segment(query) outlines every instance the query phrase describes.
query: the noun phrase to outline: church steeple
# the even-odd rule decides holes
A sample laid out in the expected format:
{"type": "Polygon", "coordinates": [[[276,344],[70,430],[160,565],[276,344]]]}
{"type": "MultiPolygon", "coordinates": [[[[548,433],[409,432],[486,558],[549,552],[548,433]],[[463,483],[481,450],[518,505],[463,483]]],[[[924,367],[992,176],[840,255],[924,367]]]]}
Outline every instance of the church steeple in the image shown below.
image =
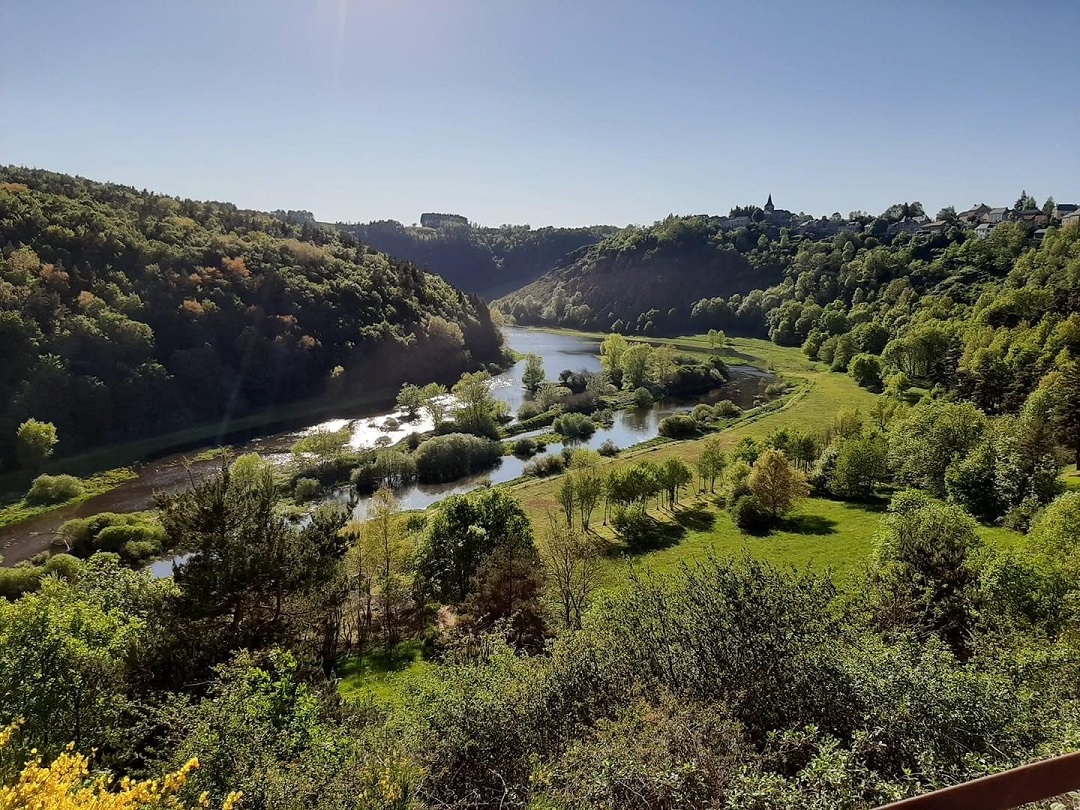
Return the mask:
{"type": "Polygon", "coordinates": [[[764,211],[771,213],[775,211],[775,207],[772,200],[771,193],[768,197],[767,202],[764,207],[764,211]]]}

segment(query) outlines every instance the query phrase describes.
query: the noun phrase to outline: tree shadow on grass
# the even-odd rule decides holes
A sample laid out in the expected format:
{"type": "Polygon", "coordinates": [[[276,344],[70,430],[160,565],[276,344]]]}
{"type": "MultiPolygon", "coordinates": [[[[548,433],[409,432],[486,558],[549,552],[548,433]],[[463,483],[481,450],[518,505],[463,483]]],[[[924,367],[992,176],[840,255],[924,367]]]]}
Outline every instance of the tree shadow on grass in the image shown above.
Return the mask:
{"type": "Polygon", "coordinates": [[[791,533],[822,536],[836,533],[837,521],[819,515],[797,514],[788,517],[778,524],[777,528],[791,533]]]}
{"type": "Polygon", "coordinates": [[[696,504],[688,508],[680,510],[674,514],[676,522],[685,529],[693,531],[708,531],[712,529],[715,523],[716,515],[703,504],[696,504]]]}
{"type": "Polygon", "coordinates": [[[686,534],[686,528],[679,524],[658,521],[651,517],[634,527],[626,536],[619,536],[625,545],[614,545],[606,551],[609,556],[629,555],[634,556],[660,550],[677,544],[686,534]]]}

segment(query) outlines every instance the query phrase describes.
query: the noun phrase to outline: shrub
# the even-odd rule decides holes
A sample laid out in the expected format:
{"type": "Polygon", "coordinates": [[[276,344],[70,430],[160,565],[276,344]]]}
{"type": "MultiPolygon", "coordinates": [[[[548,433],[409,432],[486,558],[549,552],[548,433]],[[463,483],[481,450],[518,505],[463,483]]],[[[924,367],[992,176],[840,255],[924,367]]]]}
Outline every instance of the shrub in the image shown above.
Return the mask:
{"type": "Polygon", "coordinates": [[[860,387],[878,391],[882,389],[882,367],[880,359],[873,354],[863,353],[855,356],[850,362],[848,372],[855,380],[860,387]]]}
{"type": "Polygon", "coordinates": [[[66,542],[71,552],[79,556],[86,557],[98,551],[120,552],[130,542],[155,544],[157,553],[167,544],[167,538],[164,529],[156,519],[146,513],[119,514],[115,513],[101,513],[90,517],[67,521],[58,530],[58,536],[66,542]]]}
{"type": "Polygon", "coordinates": [[[641,408],[650,407],[653,403],[654,399],[652,393],[647,388],[639,387],[632,393],[632,400],[635,406],[641,408]]]}
{"type": "Polygon", "coordinates": [[[315,498],[322,492],[322,487],[318,480],[304,477],[297,480],[294,486],[294,495],[296,500],[300,502],[305,502],[315,498]]]}
{"type": "Polygon", "coordinates": [[[712,420],[714,416],[713,409],[708,405],[703,403],[694,407],[691,412],[691,416],[695,422],[701,424],[706,423],[712,420]]]}
{"type": "Polygon", "coordinates": [[[0,568],[0,597],[13,600],[25,593],[37,590],[44,574],[44,569],[40,566],[22,564],[11,568],[0,568]]]}
{"type": "Polygon", "coordinates": [[[517,413],[518,419],[523,421],[537,416],[546,410],[540,402],[536,400],[526,400],[519,408],[517,413]]]}
{"type": "Polygon", "coordinates": [[[47,505],[63,503],[78,497],[84,493],[84,487],[82,481],[72,475],[41,475],[33,481],[25,499],[28,503],[38,505],[47,505]]]}
{"type": "Polygon", "coordinates": [[[537,453],[536,442],[531,438],[520,438],[513,444],[513,455],[524,458],[533,456],[537,453]]]}
{"type": "Polygon", "coordinates": [[[658,524],[642,507],[621,508],[615,510],[611,519],[611,524],[615,532],[626,544],[631,550],[642,550],[655,547],[658,543],[658,524]]]}
{"type": "Polygon", "coordinates": [[[659,434],[669,438],[678,439],[692,437],[698,433],[698,424],[691,416],[684,414],[675,414],[665,418],[659,423],[658,430],[659,434]]]}
{"type": "Polygon", "coordinates": [[[774,397],[782,395],[788,391],[789,387],[789,383],[782,381],[776,381],[767,385],[764,392],[768,397],[774,397]]]}
{"type": "Polygon", "coordinates": [[[603,442],[598,449],[599,455],[606,457],[614,457],[619,453],[620,449],[611,439],[608,439],[603,442]]]}
{"type": "Polygon", "coordinates": [[[727,418],[736,416],[741,413],[741,409],[730,400],[722,400],[713,406],[713,412],[714,418],[727,418]]]}
{"type": "Polygon", "coordinates": [[[553,429],[558,433],[569,439],[588,439],[595,431],[596,427],[592,420],[583,414],[573,413],[567,413],[558,417],[553,424],[553,429]]]}
{"type": "Polygon", "coordinates": [[[500,442],[468,434],[454,433],[435,437],[423,443],[415,453],[416,473],[420,481],[426,483],[438,483],[452,480],[490,468],[498,463],[502,455],[502,446],[500,442]]]}
{"type": "Polygon", "coordinates": [[[566,462],[564,458],[561,454],[548,454],[537,458],[523,467],[523,475],[538,477],[545,477],[557,474],[562,472],[566,466],[566,462]]]}
{"type": "Polygon", "coordinates": [[[742,495],[731,508],[731,515],[734,522],[741,531],[748,534],[765,534],[772,525],[773,517],[771,513],[755,495],[742,495]]]}
{"type": "Polygon", "coordinates": [[[160,545],[152,541],[146,540],[133,540],[127,542],[120,550],[120,554],[123,559],[132,562],[148,559],[157,555],[161,550],[160,545]]]}
{"type": "Polygon", "coordinates": [[[150,544],[156,547],[154,553],[159,552],[165,539],[165,533],[163,527],[156,523],[125,522],[119,524],[107,526],[101,529],[93,540],[95,550],[119,552],[130,543],[150,544]]]}

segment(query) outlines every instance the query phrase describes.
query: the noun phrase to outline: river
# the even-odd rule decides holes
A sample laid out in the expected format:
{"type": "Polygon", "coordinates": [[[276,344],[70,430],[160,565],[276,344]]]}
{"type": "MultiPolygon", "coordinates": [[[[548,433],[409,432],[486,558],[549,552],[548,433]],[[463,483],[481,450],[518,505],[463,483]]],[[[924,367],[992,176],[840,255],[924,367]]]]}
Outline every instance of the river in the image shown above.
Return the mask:
{"type": "MultiPolygon", "coordinates": [[[[197,449],[136,465],[138,478],[83,503],[57,509],[31,520],[0,529],[0,551],[7,566],[23,561],[48,548],[58,527],[67,520],[108,511],[129,512],[150,508],[155,492],[173,493],[187,486],[191,480],[211,473],[221,465],[218,460],[188,461],[201,452],[197,449]]],[[[596,448],[609,439],[622,449],[655,437],[662,418],[701,403],[729,399],[742,408],[751,408],[774,378],[771,374],[749,366],[731,366],[731,382],[705,396],[661,401],[648,408],[617,411],[612,426],[598,428],[590,439],[573,446],[596,448]]],[[[355,448],[373,447],[381,436],[394,443],[414,432],[432,428],[423,421],[403,422],[401,413],[385,409],[375,412],[347,414],[302,428],[257,438],[231,448],[235,454],[254,452],[281,464],[289,458],[289,449],[301,437],[316,431],[350,429],[350,445],[355,448]]],[[[541,355],[548,379],[556,379],[564,369],[599,371],[599,340],[572,335],[509,327],[503,329],[507,344],[517,352],[541,355]]],[[[513,457],[505,457],[489,472],[439,485],[413,485],[395,493],[404,509],[422,509],[454,493],[463,493],[486,483],[504,483],[520,476],[527,461],[513,457]]],[[[493,393],[515,413],[526,397],[521,384],[522,362],[494,378],[493,393]]],[[[357,518],[365,516],[368,499],[362,499],[356,507],[357,518]]],[[[348,490],[340,490],[329,497],[343,502],[348,499],[348,490]]],[[[155,567],[168,574],[169,561],[160,561],[155,567]]],[[[563,444],[549,444],[546,452],[560,452],[563,444]]]]}

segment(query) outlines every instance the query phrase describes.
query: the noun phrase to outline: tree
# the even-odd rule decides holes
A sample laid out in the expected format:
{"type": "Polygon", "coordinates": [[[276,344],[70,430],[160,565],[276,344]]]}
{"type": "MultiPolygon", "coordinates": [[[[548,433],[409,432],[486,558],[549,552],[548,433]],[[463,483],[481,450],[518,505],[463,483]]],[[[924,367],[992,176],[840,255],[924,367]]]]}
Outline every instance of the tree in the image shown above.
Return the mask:
{"type": "Polygon", "coordinates": [[[674,347],[666,344],[651,351],[648,359],[649,375],[653,381],[662,386],[669,385],[675,378],[678,371],[677,355],[674,347]]]}
{"type": "Polygon", "coordinates": [[[522,377],[522,381],[525,391],[531,394],[535,394],[540,389],[546,377],[542,356],[534,353],[528,353],[525,357],[522,377]]]}
{"type": "Polygon", "coordinates": [[[682,460],[675,456],[670,456],[659,466],[659,484],[667,494],[669,508],[678,504],[680,490],[693,480],[693,475],[690,469],[682,460]]]}
{"type": "MultiPolygon", "coordinates": [[[[604,494],[604,478],[600,470],[600,457],[597,451],[582,449],[574,452],[571,458],[570,468],[567,477],[572,483],[575,493],[575,499],[579,515],[581,529],[587,533],[590,529],[591,519],[604,494]]],[[[572,521],[568,521],[568,526],[572,526],[572,521]]]]}
{"type": "Polygon", "coordinates": [[[557,500],[562,511],[562,517],[569,529],[573,529],[576,513],[577,488],[575,486],[575,482],[571,476],[565,475],[560,482],[557,492],[557,500]]]}
{"type": "Polygon", "coordinates": [[[719,437],[713,436],[708,438],[703,442],[702,451],[697,462],[697,467],[701,483],[701,488],[704,489],[707,481],[710,492],[715,490],[715,481],[722,475],[727,464],[727,458],[722,448],[722,441],[719,437]]]}
{"type": "Polygon", "coordinates": [[[976,617],[978,576],[972,558],[981,545],[972,519],[959,508],[934,499],[918,491],[906,490],[895,495],[876,541],[873,580],[877,592],[875,610],[878,622],[885,627],[911,629],[922,635],[937,634],[957,652],[965,650],[976,617]]]}
{"type": "Polygon", "coordinates": [[[633,390],[645,386],[649,381],[650,361],[653,350],[648,344],[636,343],[621,353],[619,368],[621,372],[622,382],[624,390],[633,390]]]}
{"type": "Polygon", "coordinates": [[[710,329],[707,336],[710,349],[714,353],[727,347],[728,340],[724,330],[710,329]]]}
{"type": "Polygon", "coordinates": [[[795,469],[786,455],[781,451],[771,449],[763,452],[752,467],[747,483],[751,492],[766,509],[776,518],[788,513],[798,501],[810,494],[804,473],[795,469]]]}
{"type": "Polygon", "coordinates": [[[938,497],[946,496],[945,472],[954,459],[967,454],[981,439],[987,427],[986,416],[971,403],[956,403],[934,400],[920,403],[890,423],[887,433],[889,448],[889,462],[899,481],[907,485],[921,488],[938,497]]]}
{"type": "Polygon", "coordinates": [[[864,500],[870,498],[879,484],[886,479],[888,472],[887,456],[888,444],[884,437],[878,434],[866,437],[858,437],[842,441],[828,483],[829,491],[841,498],[864,500]]]}
{"type": "Polygon", "coordinates": [[[855,380],[859,386],[878,392],[882,388],[881,363],[878,357],[871,354],[861,353],[852,358],[849,365],[849,373],[855,380]]]}
{"type": "Polygon", "coordinates": [[[417,572],[438,599],[460,604],[476,586],[474,579],[483,561],[497,549],[518,547],[535,552],[532,528],[527,516],[514,498],[500,489],[488,489],[465,495],[453,495],[444,500],[431,523],[417,556],[417,572]]]}
{"type": "Polygon", "coordinates": [[[378,583],[381,594],[384,629],[384,642],[388,650],[398,641],[394,619],[394,603],[398,593],[400,576],[409,552],[401,525],[399,505],[391,490],[384,486],[377,491],[370,501],[362,534],[362,541],[371,569],[378,572],[378,583]]]}
{"type": "Polygon", "coordinates": [[[942,209],[937,213],[936,220],[948,223],[950,225],[959,225],[959,218],[957,213],[955,207],[950,205],[942,209]]]}
{"type": "Polygon", "coordinates": [[[1074,584],[1080,579],[1080,492],[1070,492],[1061,495],[1048,505],[1035,521],[1028,538],[1028,546],[1037,554],[1067,575],[1074,584]]]}
{"type": "Polygon", "coordinates": [[[554,515],[549,515],[549,530],[547,538],[541,547],[541,557],[546,575],[553,584],[557,593],[562,623],[566,629],[580,629],[583,616],[593,594],[599,584],[601,567],[601,554],[596,542],[587,533],[575,531],[563,521],[558,520],[554,515]]]}
{"type": "Polygon", "coordinates": [[[464,374],[451,390],[457,399],[454,415],[455,422],[463,432],[494,438],[498,435],[496,419],[500,412],[499,403],[494,399],[491,389],[491,376],[485,371],[464,374]]]}
{"type": "Polygon", "coordinates": [[[436,427],[445,421],[448,410],[447,398],[448,394],[446,387],[437,383],[430,383],[421,388],[422,402],[422,407],[436,427]]]}
{"type": "Polygon", "coordinates": [[[1074,454],[1074,461],[1080,468],[1080,361],[1073,360],[1066,365],[1055,388],[1057,395],[1054,407],[1054,420],[1063,444],[1072,449],[1074,454]]]}
{"type": "Polygon", "coordinates": [[[19,463],[24,467],[34,471],[39,470],[46,460],[51,456],[58,441],[56,428],[52,423],[39,421],[35,419],[28,419],[19,426],[16,433],[16,453],[19,463]]]}
{"type": "Polygon", "coordinates": [[[397,405],[398,409],[405,411],[408,419],[415,420],[423,407],[425,402],[424,390],[418,386],[411,384],[406,384],[402,386],[397,397],[397,405]]]}
{"type": "Polygon", "coordinates": [[[629,341],[616,331],[605,338],[600,347],[600,360],[603,369],[613,384],[619,385],[621,379],[622,369],[622,356],[629,347],[629,341]]]}

